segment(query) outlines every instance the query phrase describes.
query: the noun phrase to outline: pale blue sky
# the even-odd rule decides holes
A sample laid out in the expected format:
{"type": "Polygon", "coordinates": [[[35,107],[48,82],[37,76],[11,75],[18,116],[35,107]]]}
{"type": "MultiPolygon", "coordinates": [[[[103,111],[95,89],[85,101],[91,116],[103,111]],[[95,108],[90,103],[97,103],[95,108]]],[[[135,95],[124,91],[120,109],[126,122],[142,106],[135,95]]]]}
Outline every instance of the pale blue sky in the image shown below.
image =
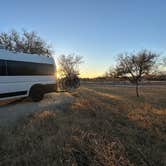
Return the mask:
{"type": "Polygon", "coordinates": [[[107,68],[115,63],[116,55],[123,52],[129,52],[134,50],[138,50],[146,48],[163,54],[166,50],[166,0],[6,0],[4,1],[0,1],[0,31],[7,31],[13,28],[17,30],[24,28],[28,30],[34,30],[38,32],[41,37],[52,43],[55,50],[56,57],[61,54],[75,53],[84,56],[85,63],[81,66],[82,71],[82,75],[87,75],[91,76],[104,73],[107,68]]]}

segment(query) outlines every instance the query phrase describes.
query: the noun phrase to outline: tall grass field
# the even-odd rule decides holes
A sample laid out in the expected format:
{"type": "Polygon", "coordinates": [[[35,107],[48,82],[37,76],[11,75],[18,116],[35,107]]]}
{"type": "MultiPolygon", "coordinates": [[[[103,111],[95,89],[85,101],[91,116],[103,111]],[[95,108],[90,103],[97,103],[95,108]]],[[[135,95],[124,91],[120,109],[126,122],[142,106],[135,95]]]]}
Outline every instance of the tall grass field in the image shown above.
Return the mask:
{"type": "Polygon", "coordinates": [[[150,87],[146,86],[140,88],[140,98],[135,97],[135,87],[113,87],[109,85],[103,85],[98,84],[94,85],[85,85],[70,94],[75,97],[73,103],[66,107],[53,108],[53,107],[44,111],[35,113],[29,116],[24,119],[20,119],[15,126],[3,127],[0,128],[0,166],[86,166],[166,166],[166,86],[160,86],[150,87]]]}

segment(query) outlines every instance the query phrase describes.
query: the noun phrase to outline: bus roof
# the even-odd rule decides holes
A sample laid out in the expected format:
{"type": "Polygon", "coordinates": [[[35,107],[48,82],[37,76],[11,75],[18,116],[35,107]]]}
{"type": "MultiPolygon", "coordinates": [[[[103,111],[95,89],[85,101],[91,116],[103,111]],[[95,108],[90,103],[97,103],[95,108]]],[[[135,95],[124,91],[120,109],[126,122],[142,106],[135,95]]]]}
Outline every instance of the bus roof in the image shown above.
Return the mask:
{"type": "Polygon", "coordinates": [[[29,62],[40,63],[49,64],[53,64],[55,63],[53,57],[50,57],[42,55],[34,54],[20,53],[9,51],[4,49],[0,49],[0,59],[7,60],[20,61],[29,62]]]}

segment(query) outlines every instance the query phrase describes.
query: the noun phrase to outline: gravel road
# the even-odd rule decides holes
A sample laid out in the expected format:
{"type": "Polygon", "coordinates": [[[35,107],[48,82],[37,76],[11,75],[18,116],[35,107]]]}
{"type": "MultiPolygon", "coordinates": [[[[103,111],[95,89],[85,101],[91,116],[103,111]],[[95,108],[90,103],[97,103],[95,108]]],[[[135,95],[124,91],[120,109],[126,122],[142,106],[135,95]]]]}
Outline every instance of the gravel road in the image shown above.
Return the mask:
{"type": "Polygon", "coordinates": [[[28,99],[23,99],[14,101],[6,102],[0,102],[0,126],[14,124],[14,122],[15,122],[23,117],[25,117],[31,114],[36,112],[48,110],[53,111],[64,110],[65,112],[65,108],[74,101],[74,97],[70,94],[65,92],[63,93],[53,93],[47,94],[45,95],[43,100],[37,103],[29,101],[28,99]]]}

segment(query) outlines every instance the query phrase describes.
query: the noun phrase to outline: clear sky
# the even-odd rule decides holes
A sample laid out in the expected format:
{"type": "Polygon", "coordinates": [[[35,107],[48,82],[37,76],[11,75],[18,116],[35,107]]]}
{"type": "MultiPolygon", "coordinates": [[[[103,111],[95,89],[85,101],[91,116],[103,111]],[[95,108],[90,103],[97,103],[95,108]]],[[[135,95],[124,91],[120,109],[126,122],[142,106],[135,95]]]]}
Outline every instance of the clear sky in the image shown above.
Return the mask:
{"type": "Polygon", "coordinates": [[[109,67],[115,65],[116,55],[123,52],[135,51],[146,48],[164,54],[166,51],[166,0],[0,0],[0,31],[8,31],[12,29],[20,30],[23,28],[27,30],[35,30],[42,37],[52,44],[52,45],[55,50],[55,57],[61,54],[66,54],[75,53],[84,57],[84,63],[81,67],[82,76],[93,76],[100,75],[106,71],[109,67]]]}

